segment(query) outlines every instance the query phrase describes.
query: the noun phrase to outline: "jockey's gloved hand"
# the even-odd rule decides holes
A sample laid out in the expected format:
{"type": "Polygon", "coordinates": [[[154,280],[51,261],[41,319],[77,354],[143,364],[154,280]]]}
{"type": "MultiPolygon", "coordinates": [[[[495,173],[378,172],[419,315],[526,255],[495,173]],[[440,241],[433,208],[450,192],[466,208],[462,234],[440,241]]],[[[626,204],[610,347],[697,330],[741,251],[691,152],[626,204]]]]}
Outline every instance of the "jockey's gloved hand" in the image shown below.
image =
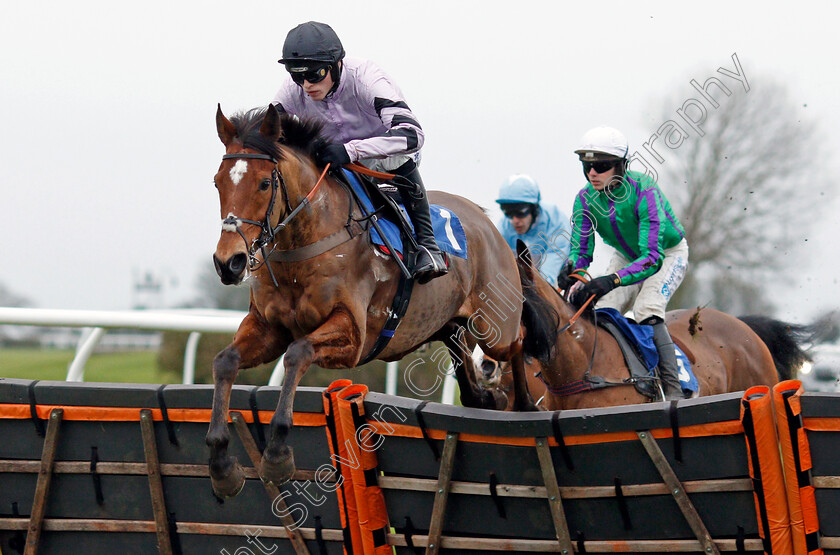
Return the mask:
{"type": "Polygon", "coordinates": [[[610,274],[610,275],[598,277],[593,279],[587,283],[575,293],[573,303],[580,306],[593,295],[596,295],[592,304],[595,304],[602,297],[620,285],[620,279],[617,274],[610,274]]]}
{"type": "Polygon", "coordinates": [[[315,154],[316,162],[321,166],[325,166],[328,162],[334,170],[352,162],[343,144],[337,143],[333,144],[328,144],[320,148],[315,154]]]}
{"type": "Polygon", "coordinates": [[[561,270],[557,278],[557,284],[559,289],[564,291],[568,291],[571,286],[579,280],[576,279],[570,276],[575,269],[571,261],[568,261],[564,267],[561,270]]]}

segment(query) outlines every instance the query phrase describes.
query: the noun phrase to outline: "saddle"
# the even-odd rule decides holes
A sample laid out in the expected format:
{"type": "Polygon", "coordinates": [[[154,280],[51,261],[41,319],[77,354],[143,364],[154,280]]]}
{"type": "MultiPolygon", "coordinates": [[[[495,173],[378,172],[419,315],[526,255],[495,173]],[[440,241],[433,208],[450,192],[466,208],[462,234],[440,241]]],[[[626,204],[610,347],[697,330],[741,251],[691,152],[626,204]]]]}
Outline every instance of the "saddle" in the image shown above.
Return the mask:
{"type": "MultiPolygon", "coordinates": [[[[384,243],[384,250],[396,260],[400,260],[411,257],[409,268],[413,266],[413,259],[416,255],[418,247],[413,235],[413,230],[407,214],[400,206],[401,197],[398,187],[392,182],[376,182],[373,177],[354,171],[345,170],[337,173],[349,188],[359,206],[364,210],[370,210],[368,215],[373,220],[382,219],[396,226],[401,240],[409,246],[407,254],[394,247],[386,233],[376,230],[384,243]]],[[[398,263],[402,269],[405,265],[398,263]]]]}
{"type": "Polygon", "coordinates": [[[659,390],[659,379],[658,375],[652,375],[640,352],[635,345],[630,342],[618,326],[610,320],[602,319],[598,319],[598,325],[612,335],[618,344],[621,350],[630,373],[630,377],[635,388],[639,393],[650,399],[656,399],[660,397],[659,390]]]}
{"type": "MultiPolygon", "coordinates": [[[[596,309],[598,325],[614,337],[621,350],[630,373],[630,381],[639,393],[651,399],[661,399],[659,384],[658,366],[659,354],[652,342],[652,336],[647,333],[648,326],[642,326],[626,318],[613,308],[596,309]]],[[[680,365],[680,380],[686,397],[696,396],[700,386],[691,370],[691,364],[694,360],[693,353],[685,348],[683,343],[674,339],[678,364],[680,365]]]]}
{"type": "MultiPolygon", "coordinates": [[[[357,173],[350,172],[345,169],[342,176],[342,181],[349,189],[359,205],[366,214],[372,225],[371,238],[373,244],[379,245],[382,251],[397,259],[402,259],[410,266],[417,249],[412,223],[400,202],[399,184],[395,185],[388,182],[381,184],[357,173]]],[[[468,258],[466,235],[458,215],[446,207],[431,204],[429,208],[435,239],[440,250],[447,256],[454,256],[464,259],[468,258]]]]}

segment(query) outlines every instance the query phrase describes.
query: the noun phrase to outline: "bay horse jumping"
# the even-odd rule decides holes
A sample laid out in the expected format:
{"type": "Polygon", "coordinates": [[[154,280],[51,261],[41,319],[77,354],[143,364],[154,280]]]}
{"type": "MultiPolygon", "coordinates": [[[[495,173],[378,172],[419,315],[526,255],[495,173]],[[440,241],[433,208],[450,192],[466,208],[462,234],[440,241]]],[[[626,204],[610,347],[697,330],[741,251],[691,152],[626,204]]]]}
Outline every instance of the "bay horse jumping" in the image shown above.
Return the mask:
{"type": "MultiPolygon", "coordinates": [[[[292,405],[297,385],[311,364],[330,369],[354,368],[370,353],[390,315],[401,271],[393,259],[372,248],[369,230],[370,216],[365,217],[346,184],[315,164],[312,155],[323,142],[320,124],[280,114],[271,106],[226,118],[219,107],[216,116],[217,134],[227,150],[214,179],[220,195],[222,230],[213,259],[223,284],[237,284],[247,278],[251,288],[250,307],[231,344],[217,355],[213,363],[214,391],[211,421],[205,441],[210,448],[210,473],[215,493],[220,497],[234,496],[244,484],[244,474],[238,462],[227,454],[229,397],[238,371],[275,360],[284,354],[285,376],[258,473],[265,482],[284,483],[295,473],[292,451],[285,441],[292,426],[292,405]]],[[[451,256],[449,274],[424,284],[415,284],[408,308],[393,336],[376,358],[387,361],[398,360],[427,342],[441,340],[451,353],[464,406],[503,409],[507,403],[506,395],[478,387],[469,353],[476,342],[489,354],[512,365],[514,381],[513,409],[535,410],[524,382],[524,354],[547,360],[554,335],[549,305],[538,297],[524,298],[514,255],[482,209],[466,199],[441,192],[429,192],[430,202],[444,207],[459,217],[467,239],[467,259],[451,256]],[[526,329],[520,318],[525,305],[533,314],[526,329]]]]}
{"type": "MultiPolygon", "coordinates": [[[[764,317],[751,316],[741,319],[710,308],[692,310],[674,310],[666,313],[666,321],[674,342],[688,355],[699,384],[699,395],[710,395],[745,390],[754,385],[773,385],[779,381],[792,378],[801,364],[809,358],[800,345],[806,336],[819,331],[808,326],[798,326],[764,317]]],[[[546,386],[545,408],[549,410],[576,409],[645,403],[652,401],[630,385],[621,383],[631,376],[617,341],[605,330],[597,327],[591,318],[591,311],[567,327],[577,310],[535,270],[525,244],[519,244],[517,257],[523,289],[534,290],[552,305],[560,325],[554,351],[548,364],[538,361],[526,362],[527,375],[541,373],[546,386]],[[584,383],[589,377],[603,379],[611,384],[606,387],[584,390],[578,393],[560,395],[554,393],[573,383],[584,383]]],[[[503,379],[510,369],[506,363],[499,368],[503,379]]],[[[506,380],[502,379],[499,388],[505,393],[506,380]]],[[[484,374],[492,373],[489,366],[484,374]]]]}

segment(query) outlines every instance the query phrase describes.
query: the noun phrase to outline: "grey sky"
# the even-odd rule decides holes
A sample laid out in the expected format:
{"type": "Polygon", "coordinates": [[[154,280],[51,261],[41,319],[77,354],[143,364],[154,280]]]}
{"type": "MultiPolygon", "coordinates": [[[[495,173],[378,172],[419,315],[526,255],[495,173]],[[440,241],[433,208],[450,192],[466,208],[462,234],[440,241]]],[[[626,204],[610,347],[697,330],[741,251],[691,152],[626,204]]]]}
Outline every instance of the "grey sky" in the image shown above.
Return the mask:
{"type": "MultiPolygon", "coordinates": [[[[128,309],[133,278],[138,272],[152,270],[180,282],[167,299],[172,302],[195,296],[194,282],[201,265],[208,265],[220,231],[218,198],[211,181],[224,150],[215,133],[214,114],[218,102],[226,113],[269,103],[283,75],[277,61],[287,30],[310,18],[331,23],[350,55],[373,59],[395,78],[427,134],[421,167],[427,187],[462,194],[495,212],[494,195],[508,173],[529,173],[539,181],[545,198],[567,212],[584,180],[573,152],[577,139],[589,128],[603,123],[623,130],[635,151],[663,123],[662,112],[681,107],[656,105],[653,100],[669,95],[684,100],[699,95],[688,83],[717,75],[737,94],[745,94],[739,83],[715,73],[719,66],[734,71],[732,56],[736,52],[746,76],[769,75],[790,85],[796,109],[820,121],[831,152],[840,149],[840,73],[837,69],[836,3],[798,2],[795,9],[748,3],[601,2],[597,3],[521,2],[242,2],[16,2],[5,6],[0,26],[0,110],[2,114],[0,201],[4,226],[0,282],[44,308],[128,309]]],[[[776,290],[785,318],[802,320],[825,306],[840,306],[836,239],[840,227],[831,211],[791,258],[791,270],[776,290]]]]}

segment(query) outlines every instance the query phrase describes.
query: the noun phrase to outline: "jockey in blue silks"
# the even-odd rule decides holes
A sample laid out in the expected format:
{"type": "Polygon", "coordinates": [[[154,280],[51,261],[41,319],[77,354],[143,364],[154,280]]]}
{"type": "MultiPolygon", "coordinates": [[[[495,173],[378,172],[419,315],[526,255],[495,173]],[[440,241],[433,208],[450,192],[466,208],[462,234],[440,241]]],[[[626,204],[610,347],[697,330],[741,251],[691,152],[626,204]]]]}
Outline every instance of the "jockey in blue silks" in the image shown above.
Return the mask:
{"type": "Polygon", "coordinates": [[[515,253],[517,240],[522,240],[528,247],[535,266],[549,283],[556,287],[557,278],[569,255],[571,231],[568,217],[556,206],[540,202],[540,191],[537,182],[525,173],[509,176],[500,188],[497,202],[500,206],[505,217],[497,223],[497,228],[515,253]]]}

